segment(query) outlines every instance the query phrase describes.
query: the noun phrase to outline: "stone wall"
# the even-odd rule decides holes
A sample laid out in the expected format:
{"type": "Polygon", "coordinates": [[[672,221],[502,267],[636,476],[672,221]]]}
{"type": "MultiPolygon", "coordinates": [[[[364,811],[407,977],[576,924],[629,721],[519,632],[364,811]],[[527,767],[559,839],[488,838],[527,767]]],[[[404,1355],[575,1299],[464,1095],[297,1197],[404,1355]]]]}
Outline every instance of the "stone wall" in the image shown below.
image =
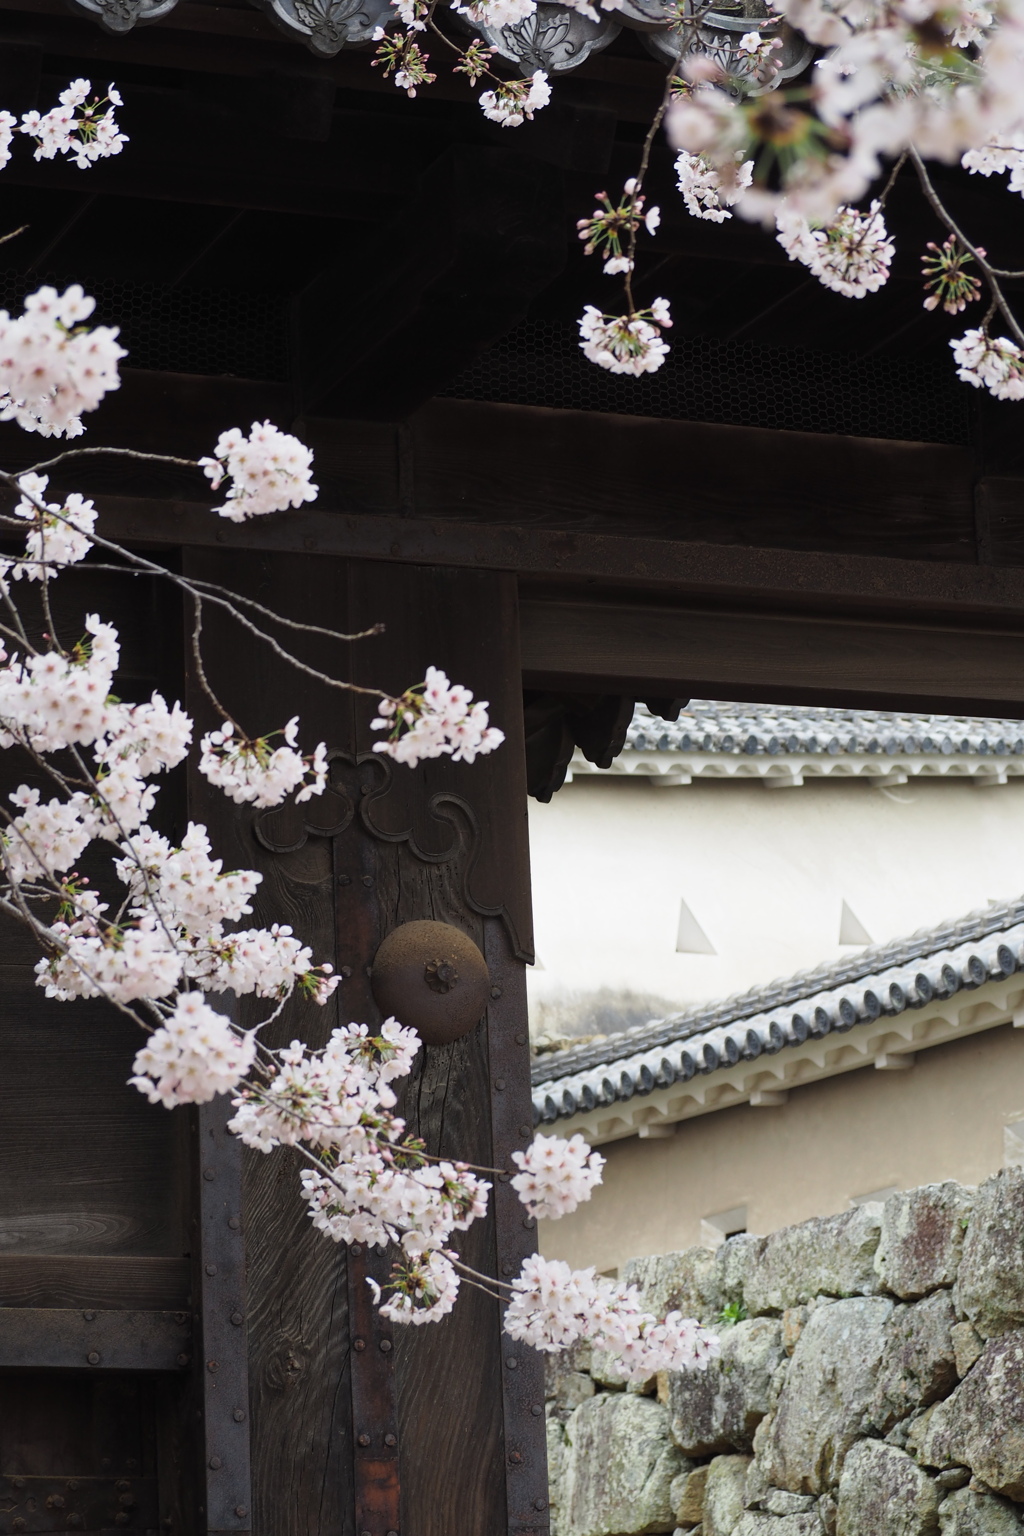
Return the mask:
{"type": "Polygon", "coordinates": [[[705,1536],[1006,1536],[1024,1532],[1024,1170],[1010,1168],[973,1190],[951,1182],[896,1194],[887,1201],[777,1231],[766,1238],[738,1235],[716,1251],[696,1249],[633,1261],[622,1277],[640,1286],[649,1309],[662,1316],[671,1307],[719,1327],[723,1350],[705,1373],[668,1374],[628,1391],[611,1383],[600,1355],[578,1347],[570,1356],[549,1357],[547,1413],[553,1536],[644,1536],[648,1533],[705,1536]]]}

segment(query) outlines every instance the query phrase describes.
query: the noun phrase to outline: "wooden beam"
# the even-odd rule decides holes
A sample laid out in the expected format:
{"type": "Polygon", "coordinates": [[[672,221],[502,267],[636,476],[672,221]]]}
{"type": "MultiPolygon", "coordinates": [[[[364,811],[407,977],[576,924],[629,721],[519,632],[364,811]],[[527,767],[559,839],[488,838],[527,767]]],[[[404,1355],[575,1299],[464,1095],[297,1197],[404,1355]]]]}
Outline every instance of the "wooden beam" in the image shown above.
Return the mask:
{"type": "Polygon", "coordinates": [[[300,510],[233,526],[214,516],[206,505],[184,500],[98,495],[102,530],[114,539],[136,546],[220,547],[385,560],[403,564],[497,569],[518,573],[528,596],[535,601],[576,590],[662,602],[688,598],[710,605],[812,612],[825,608],[854,615],[874,615],[910,625],[935,617],[1002,628],[1024,623],[1024,569],[785,550],[588,532],[576,533],[504,523],[479,523],[451,517],[424,518],[300,510]]]}
{"type": "Polygon", "coordinates": [[[574,601],[552,602],[529,600],[521,603],[523,668],[529,685],[682,696],[715,697],[767,702],[808,702],[844,706],[1024,717],[1024,631],[1002,630],[837,618],[826,615],[764,613],[574,601]]]}

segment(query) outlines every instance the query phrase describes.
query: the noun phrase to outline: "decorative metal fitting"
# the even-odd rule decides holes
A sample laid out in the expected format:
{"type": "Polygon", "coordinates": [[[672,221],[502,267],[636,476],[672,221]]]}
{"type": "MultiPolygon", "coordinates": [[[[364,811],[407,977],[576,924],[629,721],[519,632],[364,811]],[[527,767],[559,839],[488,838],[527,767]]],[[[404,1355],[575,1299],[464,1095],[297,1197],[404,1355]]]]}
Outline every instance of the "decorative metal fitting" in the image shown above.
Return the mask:
{"type": "Polygon", "coordinates": [[[385,1016],[393,1015],[417,1031],[426,1046],[448,1044],[471,1032],[485,1012],[490,985],[486,962],[477,945],[464,933],[453,925],[427,920],[405,923],[386,936],[370,966],[370,983],[375,1001],[385,1016]]]}
{"type": "Polygon", "coordinates": [[[433,991],[444,994],[450,992],[458,983],[460,979],[458,971],[453,963],[438,958],[427,962],[425,966],[425,979],[433,991]]]}
{"type": "Polygon", "coordinates": [[[371,1442],[371,1437],[367,1432],[362,1432],[357,1437],[357,1444],[362,1447],[368,1447],[371,1442]]]}
{"type": "Polygon", "coordinates": [[[72,7],[99,22],[104,29],[115,34],[126,33],[137,25],[155,21],[170,13],[177,6],[178,0],[71,0],[72,7]]]}
{"type": "Polygon", "coordinates": [[[378,25],[395,14],[388,0],[251,0],[293,39],[300,39],[314,52],[327,57],[335,55],[345,46],[370,41],[378,25]]]}
{"type": "Polygon", "coordinates": [[[542,70],[550,74],[564,73],[580,65],[593,53],[601,51],[611,43],[621,30],[618,21],[604,15],[596,22],[567,7],[540,2],[534,12],[519,22],[508,26],[471,25],[466,28],[478,33],[505,58],[513,62],[525,73],[542,70]]]}

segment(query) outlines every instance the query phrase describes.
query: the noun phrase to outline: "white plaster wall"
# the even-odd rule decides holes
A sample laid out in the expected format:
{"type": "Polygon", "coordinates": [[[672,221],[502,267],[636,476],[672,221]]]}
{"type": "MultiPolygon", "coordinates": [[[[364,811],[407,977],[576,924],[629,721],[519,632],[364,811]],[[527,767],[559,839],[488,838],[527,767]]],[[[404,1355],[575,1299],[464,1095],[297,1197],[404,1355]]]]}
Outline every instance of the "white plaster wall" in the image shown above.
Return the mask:
{"type": "Polygon", "coordinates": [[[969,782],[920,781],[886,792],[861,783],[807,782],[800,788],[766,790],[760,782],[700,783],[660,790],[640,780],[610,777],[579,777],[545,805],[531,801],[530,832],[537,952],[543,967],[529,974],[532,999],[607,987],[660,994],[680,1006],[724,995],[857,952],[837,942],[844,897],[876,943],[896,938],[986,904],[1024,895],[1024,780],[985,788],[969,782]],[[718,953],[713,955],[675,953],[680,898],[686,901],[718,953]]]}

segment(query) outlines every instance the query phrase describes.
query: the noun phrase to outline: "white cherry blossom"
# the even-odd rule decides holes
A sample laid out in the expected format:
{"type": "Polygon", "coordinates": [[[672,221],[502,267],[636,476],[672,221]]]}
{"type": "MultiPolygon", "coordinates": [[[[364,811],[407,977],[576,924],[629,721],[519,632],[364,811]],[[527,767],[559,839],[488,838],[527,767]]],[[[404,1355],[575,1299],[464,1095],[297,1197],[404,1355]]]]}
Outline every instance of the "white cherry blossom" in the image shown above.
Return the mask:
{"type": "Polygon", "coordinates": [[[311,480],[312,452],[294,436],[280,431],[270,423],[253,423],[248,437],[235,427],[221,434],[211,457],[203,457],[199,462],[215,491],[227,477],[232,482],[224,505],[215,509],[221,516],[235,522],[242,522],[252,517],[298,507],[317,498],[318,488],[311,480]]]}
{"type": "Polygon", "coordinates": [[[537,1135],[525,1152],[512,1152],[512,1160],[522,1171],[511,1179],[511,1184],[530,1213],[538,1219],[556,1219],[575,1210],[579,1203],[589,1200],[593,1190],[600,1182],[605,1160],[599,1153],[591,1150],[581,1134],[576,1134],[569,1140],[555,1136],[537,1135]]]}
{"type": "Polygon", "coordinates": [[[137,1053],[133,1065],[135,1075],[130,1081],[154,1103],[161,1103],[170,1108],[178,1104],[208,1102],[218,1094],[231,1091],[253,1064],[256,1049],[254,1035],[236,1032],[225,1017],[211,1008],[197,992],[189,992],[182,995],[174,1011],[163,1026],[154,1032],[145,1046],[137,1053]]]}
{"type": "Polygon", "coordinates": [[[227,721],[220,729],[207,733],[201,740],[200,770],[210,783],[221,789],[228,798],[239,804],[251,803],[259,807],[277,806],[295,790],[295,802],[301,803],[323,793],[327,783],[328,767],[325,744],[321,742],[310,757],[295,751],[299,717],[293,717],[283,729],[284,745],[272,748],[268,739],[240,740],[235,737],[233,724],[227,721]]]}
{"type": "Polygon", "coordinates": [[[448,755],[456,762],[473,763],[476,757],[490,753],[504,741],[504,732],[489,724],[489,704],[485,701],[473,702],[473,692],[460,685],[452,685],[443,670],[429,667],[423,684],[410,689],[398,700],[384,699],[378,706],[378,715],[371,723],[371,729],[388,731],[387,739],[374,744],[374,751],[384,753],[410,767],[422,760],[448,755]]]}
{"type": "Polygon", "coordinates": [[[119,387],[118,361],[128,354],[117,343],[118,328],[84,326],[94,308],[94,302],[76,283],[61,294],[46,285],[26,299],[24,314],[14,318],[0,309],[0,420],[15,420],[23,429],[47,436],[78,436],[83,429],[80,416],[96,409],[105,395],[119,387]]]}

